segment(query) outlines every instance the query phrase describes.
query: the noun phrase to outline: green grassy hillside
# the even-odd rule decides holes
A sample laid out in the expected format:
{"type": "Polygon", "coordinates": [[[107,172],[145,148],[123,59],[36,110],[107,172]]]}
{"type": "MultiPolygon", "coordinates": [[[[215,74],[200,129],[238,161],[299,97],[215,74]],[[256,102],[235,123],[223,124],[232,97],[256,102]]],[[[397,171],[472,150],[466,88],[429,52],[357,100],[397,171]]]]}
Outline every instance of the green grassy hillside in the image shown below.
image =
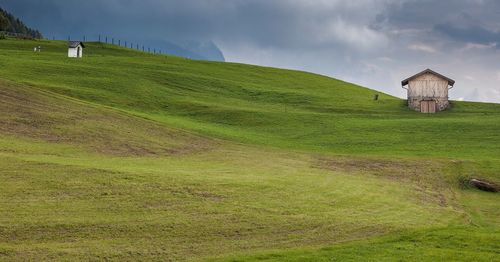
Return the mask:
{"type": "Polygon", "coordinates": [[[379,101],[372,100],[376,91],[326,77],[308,73],[238,64],[197,61],[168,56],[156,56],[99,43],[88,43],[82,59],[67,59],[65,41],[26,41],[0,39],[0,200],[0,257],[9,260],[41,259],[184,260],[367,260],[396,260],[404,258],[411,260],[494,260],[499,258],[500,229],[499,194],[481,192],[460,184],[464,178],[477,176],[500,184],[500,104],[454,102],[450,110],[432,116],[409,111],[402,100],[381,93],[379,101]],[[33,53],[32,47],[43,46],[42,53],[33,53]]]}

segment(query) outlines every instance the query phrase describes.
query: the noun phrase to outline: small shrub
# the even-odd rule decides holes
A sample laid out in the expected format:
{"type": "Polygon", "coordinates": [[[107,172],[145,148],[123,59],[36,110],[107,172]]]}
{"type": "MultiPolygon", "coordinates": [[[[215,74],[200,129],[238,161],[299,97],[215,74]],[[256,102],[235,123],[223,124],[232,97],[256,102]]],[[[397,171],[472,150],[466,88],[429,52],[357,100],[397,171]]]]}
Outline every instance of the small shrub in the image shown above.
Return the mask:
{"type": "Polygon", "coordinates": [[[469,181],[470,181],[471,177],[469,176],[462,175],[458,177],[459,187],[462,189],[466,189],[471,188],[469,181]]]}
{"type": "Polygon", "coordinates": [[[4,34],[6,33],[0,33],[0,40],[3,40],[7,38],[8,37],[4,34]]]}

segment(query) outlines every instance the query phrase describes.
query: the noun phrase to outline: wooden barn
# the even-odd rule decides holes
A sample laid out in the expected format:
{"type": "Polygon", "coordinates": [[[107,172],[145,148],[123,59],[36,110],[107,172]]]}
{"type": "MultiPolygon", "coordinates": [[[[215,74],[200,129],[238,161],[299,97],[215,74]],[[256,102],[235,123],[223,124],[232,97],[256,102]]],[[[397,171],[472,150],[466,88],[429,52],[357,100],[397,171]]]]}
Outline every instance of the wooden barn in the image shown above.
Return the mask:
{"type": "Polygon", "coordinates": [[[73,58],[82,58],[83,56],[83,48],[85,48],[85,46],[83,42],[77,41],[70,41],[68,44],[68,57],[73,58]]]}
{"type": "Polygon", "coordinates": [[[433,113],[445,110],[449,107],[448,92],[451,89],[455,83],[455,81],[449,78],[429,69],[427,69],[402,81],[402,87],[407,90],[408,104],[409,108],[424,113],[433,113]]]}

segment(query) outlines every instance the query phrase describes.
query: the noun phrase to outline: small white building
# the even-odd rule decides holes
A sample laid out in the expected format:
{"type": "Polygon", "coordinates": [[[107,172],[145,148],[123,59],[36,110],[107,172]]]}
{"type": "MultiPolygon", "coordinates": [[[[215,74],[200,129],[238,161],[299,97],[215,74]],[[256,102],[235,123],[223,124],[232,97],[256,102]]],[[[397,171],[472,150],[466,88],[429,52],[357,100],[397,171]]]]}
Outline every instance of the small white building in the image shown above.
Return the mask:
{"type": "Polygon", "coordinates": [[[68,57],[73,58],[82,58],[83,56],[83,50],[85,47],[84,43],[79,41],[70,41],[68,45],[68,57]]]}

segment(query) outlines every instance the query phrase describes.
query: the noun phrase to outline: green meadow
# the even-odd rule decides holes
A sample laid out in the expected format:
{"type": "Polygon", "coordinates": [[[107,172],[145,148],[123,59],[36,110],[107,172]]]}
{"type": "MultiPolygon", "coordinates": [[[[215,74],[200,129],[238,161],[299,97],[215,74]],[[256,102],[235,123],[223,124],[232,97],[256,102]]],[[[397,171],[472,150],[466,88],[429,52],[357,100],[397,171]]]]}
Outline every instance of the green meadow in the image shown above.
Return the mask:
{"type": "Polygon", "coordinates": [[[67,59],[67,43],[63,41],[34,41],[7,39],[0,42],[0,260],[40,260],[267,261],[500,261],[500,195],[471,188],[465,181],[473,177],[500,184],[500,104],[454,102],[448,111],[430,115],[410,111],[401,99],[343,81],[310,73],[232,63],[197,61],[172,56],[154,55],[100,43],[87,43],[83,59],[67,59]],[[32,47],[42,45],[42,52],[34,53],[32,47]]]}

